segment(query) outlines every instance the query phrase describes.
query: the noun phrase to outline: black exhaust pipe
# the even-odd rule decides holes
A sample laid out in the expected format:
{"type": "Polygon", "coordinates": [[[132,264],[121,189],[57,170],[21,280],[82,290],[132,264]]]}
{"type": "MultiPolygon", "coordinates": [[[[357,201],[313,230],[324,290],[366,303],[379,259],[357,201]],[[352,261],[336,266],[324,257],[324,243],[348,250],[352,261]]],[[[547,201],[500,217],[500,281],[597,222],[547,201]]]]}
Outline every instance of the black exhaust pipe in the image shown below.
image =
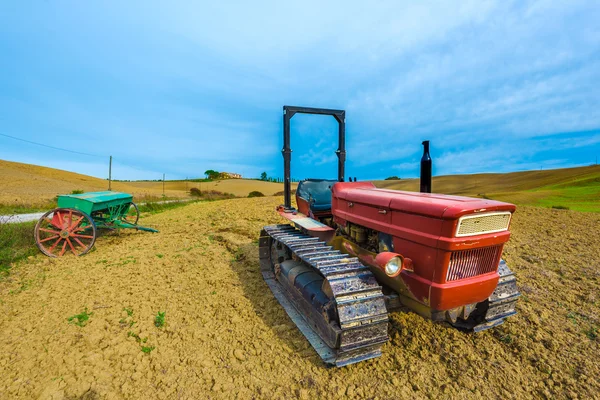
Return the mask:
{"type": "Polygon", "coordinates": [[[429,141],[428,140],[421,142],[424,147],[424,151],[423,155],[421,159],[420,170],[420,192],[425,193],[431,193],[432,167],[432,162],[429,151],[429,141]]]}

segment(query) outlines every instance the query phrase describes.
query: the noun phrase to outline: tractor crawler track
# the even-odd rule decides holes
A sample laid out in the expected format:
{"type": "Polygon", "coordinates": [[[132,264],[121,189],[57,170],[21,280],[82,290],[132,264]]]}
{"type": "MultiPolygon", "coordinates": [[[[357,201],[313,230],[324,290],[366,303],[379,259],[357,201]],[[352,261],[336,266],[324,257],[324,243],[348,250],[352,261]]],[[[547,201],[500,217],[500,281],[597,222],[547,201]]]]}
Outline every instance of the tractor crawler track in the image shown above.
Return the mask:
{"type": "Polygon", "coordinates": [[[516,283],[516,277],[502,259],[497,270],[500,277],[497,287],[487,301],[487,308],[484,321],[473,327],[473,331],[477,332],[491,328],[502,324],[505,319],[516,314],[516,305],[517,301],[520,296],[516,283]]]}
{"type": "Polygon", "coordinates": [[[489,298],[478,304],[479,309],[473,314],[480,314],[465,321],[460,319],[451,324],[458,328],[479,332],[498,326],[504,323],[505,319],[517,314],[516,307],[517,302],[520,295],[516,283],[516,278],[511,270],[509,269],[504,260],[501,260],[498,267],[498,273],[500,277],[497,287],[489,298]]]}
{"type": "Polygon", "coordinates": [[[324,362],[338,367],[381,356],[381,348],[387,340],[388,315],[382,291],[373,273],[357,259],[343,254],[315,238],[305,234],[290,225],[274,225],[263,228],[259,242],[261,271],[265,280],[290,317],[313,346],[324,362]],[[319,320],[320,316],[312,310],[303,309],[304,300],[297,290],[284,282],[280,282],[276,273],[278,260],[272,260],[272,246],[280,244],[284,247],[294,260],[301,262],[320,274],[328,282],[337,310],[337,320],[329,324],[336,333],[335,339],[320,336],[317,324],[327,322],[319,320]]]}

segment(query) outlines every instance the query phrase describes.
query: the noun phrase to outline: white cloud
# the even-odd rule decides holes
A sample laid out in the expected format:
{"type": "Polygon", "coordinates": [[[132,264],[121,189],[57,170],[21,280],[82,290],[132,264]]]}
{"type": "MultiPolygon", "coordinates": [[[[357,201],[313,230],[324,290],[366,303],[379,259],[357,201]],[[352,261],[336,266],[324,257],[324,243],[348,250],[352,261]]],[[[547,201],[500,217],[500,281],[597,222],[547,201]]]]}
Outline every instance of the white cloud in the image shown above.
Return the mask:
{"type": "MultiPolygon", "coordinates": [[[[289,2],[227,3],[178,2],[149,7],[142,1],[60,5],[16,6],[4,11],[7,23],[0,26],[0,45],[6,72],[0,79],[1,130],[40,141],[52,140],[70,148],[107,155],[149,171],[166,168],[169,174],[191,175],[192,170],[234,166],[247,175],[280,167],[281,107],[284,103],[347,109],[348,158],[351,165],[364,171],[375,171],[381,163],[406,167],[419,158],[421,140],[431,138],[434,161],[446,173],[515,168],[537,163],[536,154],[567,165],[575,159],[549,155],[552,148],[574,149],[558,134],[600,128],[600,24],[600,8],[595,1],[435,1],[387,1],[376,2],[305,2],[301,6],[289,2]],[[498,153],[509,155],[498,162],[498,153]]],[[[298,161],[316,168],[336,161],[330,139],[318,132],[294,149],[298,161]]]]}

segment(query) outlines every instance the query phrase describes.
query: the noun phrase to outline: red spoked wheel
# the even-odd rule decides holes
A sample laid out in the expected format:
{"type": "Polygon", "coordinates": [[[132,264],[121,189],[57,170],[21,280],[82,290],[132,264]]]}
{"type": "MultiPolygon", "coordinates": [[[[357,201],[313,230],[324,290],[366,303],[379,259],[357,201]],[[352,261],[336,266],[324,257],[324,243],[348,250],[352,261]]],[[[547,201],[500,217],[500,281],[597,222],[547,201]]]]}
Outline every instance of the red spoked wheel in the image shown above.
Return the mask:
{"type": "Polygon", "coordinates": [[[131,202],[128,207],[128,208],[127,212],[120,217],[121,220],[132,225],[136,225],[139,219],[140,213],[138,208],[136,204],[132,202],[131,202]]]}
{"type": "Polygon", "coordinates": [[[78,210],[61,208],[57,208],[44,214],[36,224],[34,234],[37,246],[41,252],[51,257],[59,257],[64,255],[69,252],[77,256],[85,255],[93,246],[96,239],[96,228],[92,219],[86,214],[78,210]]]}

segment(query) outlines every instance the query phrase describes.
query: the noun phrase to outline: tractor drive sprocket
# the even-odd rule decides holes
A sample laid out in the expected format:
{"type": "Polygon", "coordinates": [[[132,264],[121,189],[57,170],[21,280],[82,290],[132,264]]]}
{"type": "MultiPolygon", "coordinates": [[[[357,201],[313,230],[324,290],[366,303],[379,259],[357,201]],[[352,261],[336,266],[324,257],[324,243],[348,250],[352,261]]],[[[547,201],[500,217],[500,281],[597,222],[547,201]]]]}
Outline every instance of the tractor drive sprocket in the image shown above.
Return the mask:
{"type": "Polygon", "coordinates": [[[325,363],[339,367],[380,356],[382,346],[388,339],[388,315],[382,291],[373,273],[356,258],[352,258],[333,249],[317,238],[304,234],[290,225],[274,225],[263,228],[259,242],[261,271],[265,280],[279,302],[325,363]],[[311,289],[300,285],[300,274],[311,277],[311,283],[325,289],[311,289]],[[315,297],[327,300],[317,307],[315,297]],[[287,277],[282,271],[291,271],[287,277]]]}

